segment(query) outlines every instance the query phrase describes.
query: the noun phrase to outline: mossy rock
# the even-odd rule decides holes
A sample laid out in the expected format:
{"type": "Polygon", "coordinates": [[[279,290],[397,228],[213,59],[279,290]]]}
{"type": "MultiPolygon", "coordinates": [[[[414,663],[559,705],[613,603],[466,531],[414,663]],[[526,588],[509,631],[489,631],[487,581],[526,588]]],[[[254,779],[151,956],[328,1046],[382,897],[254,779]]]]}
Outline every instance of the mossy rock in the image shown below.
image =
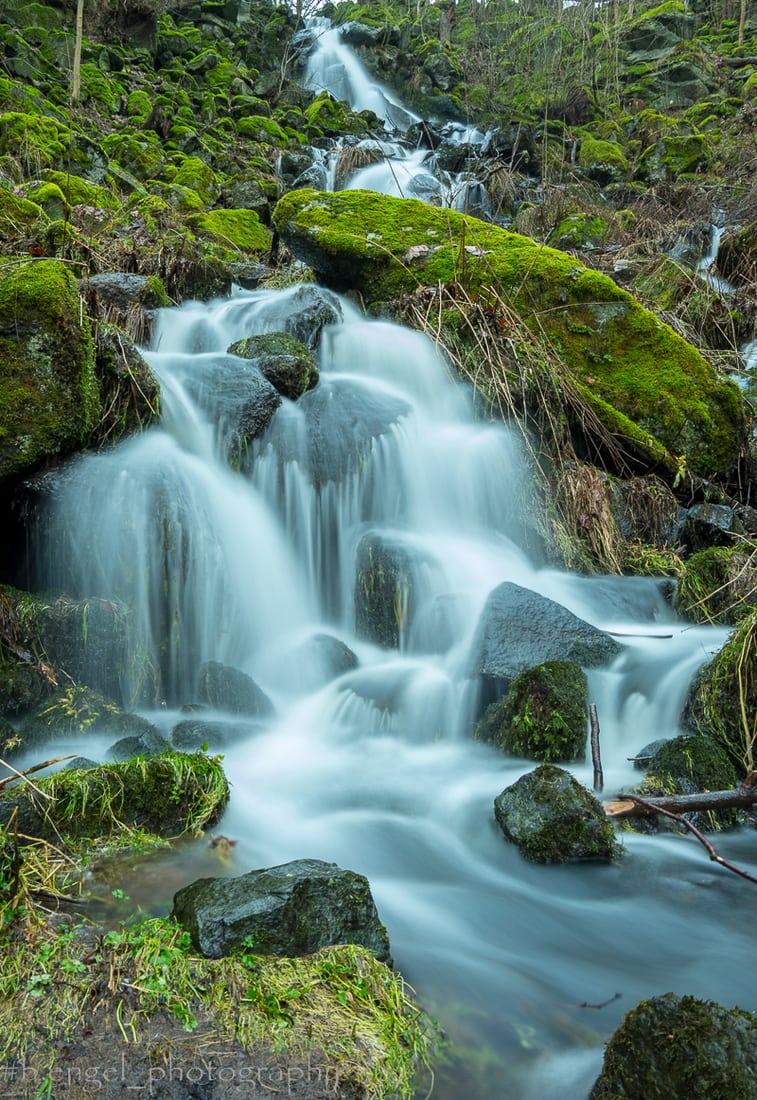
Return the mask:
{"type": "Polygon", "coordinates": [[[495,817],[505,837],[516,845],[523,856],[533,862],[549,864],[572,862],[609,862],[620,856],[621,847],[615,837],[614,829],[598,800],[568,772],[553,765],[543,764],[503,791],[495,800],[495,817]]]}
{"type": "Polygon", "coordinates": [[[289,141],[287,134],[281,126],[271,118],[261,115],[250,115],[240,119],[237,123],[237,133],[239,137],[248,138],[256,142],[273,145],[287,145],[289,141]]]}
{"type": "Polygon", "coordinates": [[[21,198],[7,187],[0,185],[0,233],[6,241],[25,236],[37,222],[47,222],[47,215],[38,203],[27,198],[21,198]]]}
{"type": "Polygon", "coordinates": [[[44,173],[44,178],[47,182],[58,185],[67,204],[71,206],[85,205],[104,210],[115,210],[119,204],[119,200],[116,194],[103,186],[97,185],[78,175],[51,169],[44,173]]]}
{"type": "Polygon", "coordinates": [[[170,752],[151,758],[138,757],[128,761],[79,770],[65,769],[35,782],[35,790],[28,786],[8,789],[0,796],[0,823],[7,824],[14,810],[18,810],[19,831],[29,836],[95,840],[126,829],[143,830],[164,837],[192,834],[219,819],[228,802],[229,787],[219,759],[201,753],[189,754],[170,752]]]}
{"type": "Polygon", "coordinates": [[[668,993],[641,1003],[629,1013],[607,1044],[602,1071],[590,1094],[591,1100],[682,1100],[757,1100],[757,1016],[738,1009],[727,1009],[714,1003],[668,993]]]}
{"type": "Polygon", "coordinates": [[[694,731],[707,734],[724,747],[741,774],[755,766],[754,751],[755,731],[757,727],[757,611],[752,611],[742,622],[737,630],[714,658],[701,669],[689,693],[684,710],[685,725],[694,731]]]}
{"type": "Polygon", "coordinates": [[[716,259],[716,266],[719,273],[727,280],[740,286],[754,283],[757,278],[757,224],[752,223],[744,228],[731,231],[723,235],[716,259]]]}
{"type": "Polygon", "coordinates": [[[261,224],[257,212],[246,209],[233,210],[223,209],[215,209],[205,214],[196,216],[191,219],[192,224],[199,233],[209,235],[217,242],[234,251],[239,251],[248,254],[257,254],[271,248],[271,231],[261,224]]]}
{"type": "Polygon", "coordinates": [[[696,622],[707,622],[733,624],[742,620],[757,609],[757,568],[754,551],[750,554],[739,546],[711,547],[697,552],[687,559],[679,579],[674,602],[676,611],[696,622]]]}
{"type": "Polygon", "coordinates": [[[50,181],[33,188],[28,194],[29,199],[40,207],[51,220],[66,219],[70,212],[70,207],[61,189],[56,183],[50,181]]]}
{"type": "Polygon", "coordinates": [[[95,369],[94,346],[89,315],[82,307],[76,281],[67,266],[51,259],[14,264],[0,281],[0,478],[24,472],[50,456],[78,448],[95,428],[102,410],[95,369]]]}
{"type": "Polygon", "coordinates": [[[136,134],[121,133],[108,135],[103,139],[102,144],[111,161],[129,173],[138,181],[148,181],[161,176],[166,163],[166,154],[157,134],[150,131],[142,131],[136,134]]]}
{"type": "Polygon", "coordinates": [[[284,195],[274,211],[274,224],[293,253],[316,270],[319,280],[337,290],[356,289],[373,310],[421,286],[458,283],[496,310],[503,300],[532,327],[548,336],[587,393],[591,394],[600,419],[623,418],[609,427],[622,432],[623,421],[643,436],[647,434],[669,455],[685,455],[690,471],[708,476],[734,469],[747,431],[743,398],[735,382],[721,381],[697,351],[606,276],[582,267],[574,258],[503,229],[450,210],[441,210],[419,202],[358,191],[329,194],[305,189],[284,195]]]}
{"type": "Polygon", "coordinates": [[[94,733],[106,733],[116,737],[136,735],[155,728],[150,722],[136,714],[124,711],[113,699],[90,687],[72,685],[60,688],[25,718],[21,726],[20,734],[24,750],[43,744],[64,739],[85,737],[94,733]]]}
{"type": "Polygon", "coordinates": [[[72,138],[69,128],[52,117],[20,112],[8,112],[0,115],[0,154],[10,154],[29,175],[39,174],[42,169],[53,167],[61,168],[72,138]]]}
{"type": "MultiPolygon", "coordinates": [[[[739,774],[724,747],[704,734],[684,734],[665,742],[657,748],[645,766],[647,774],[637,791],[643,797],[651,797],[730,790],[736,787],[739,781],[739,774]]],[[[733,808],[694,814],[697,825],[704,831],[734,827],[738,821],[738,813],[733,808]]],[[[646,827],[648,819],[639,819],[646,827]]],[[[663,824],[656,818],[655,825],[663,824]]],[[[638,823],[632,820],[631,826],[638,823]]]]}
{"type": "Polygon", "coordinates": [[[313,352],[301,342],[287,333],[276,332],[247,338],[232,344],[228,349],[228,353],[252,360],[264,376],[276,389],[279,393],[291,400],[295,400],[318,383],[318,373],[313,352]]]}
{"type": "Polygon", "coordinates": [[[609,222],[604,218],[597,215],[589,215],[581,213],[574,213],[564,217],[549,238],[551,246],[562,250],[569,249],[579,251],[586,251],[601,247],[607,238],[609,231],[609,222]]]}
{"type": "Polygon", "coordinates": [[[508,754],[546,763],[576,762],[584,759],[587,735],[588,707],[588,690],[586,677],[580,666],[567,661],[551,661],[520,673],[513,681],[506,696],[490,705],[476,729],[476,739],[489,741],[508,754]]]}
{"type": "Polygon", "coordinates": [[[171,181],[174,184],[190,188],[198,194],[204,203],[209,204],[216,201],[220,193],[221,187],[220,182],[212,168],[197,156],[188,156],[183,159],[171,181]]]}
{"type": "Polygon", "coordinates": [[[627,176],[629,171],[629,166],[622,146],[619,142],[600,139],[587,134],[582,140],[578,158],[579,167],[591,178],[602,184],[619,181],[627,176]]]}

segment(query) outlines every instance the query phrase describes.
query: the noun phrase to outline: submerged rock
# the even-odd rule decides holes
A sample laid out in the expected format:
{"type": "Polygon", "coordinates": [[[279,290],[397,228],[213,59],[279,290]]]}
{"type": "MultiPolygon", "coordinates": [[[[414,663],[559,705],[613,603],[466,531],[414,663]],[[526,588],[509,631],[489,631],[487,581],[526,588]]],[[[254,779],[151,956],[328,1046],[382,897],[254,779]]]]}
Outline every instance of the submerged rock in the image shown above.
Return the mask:
{"type": "Polygon", "coordinates": [[[620,855],[622,849],[615,837],[614,829],[596,798],[569,773],[555,766],[546,764],[523,776],[495,799],[495,817],[505,837],[516,845],[523,856],[533,862],[550,864],[580,861],[608,862],[620,855]]]}
{"type": "Polygon", "coordinates": [[[250,676],[240,670],[215,661],[208,661],[201,666],[199,677],[199,699],[210,706],[228,712],[253,716],[266,717],[273,713],[273,704],[269,698],[250,676]]]}
{"type": "Polygon", "coordinates": [[[255,953],[288,956],[309,954],[331,944],[350,943],[364,945],[381,961],[390,962],[390,949],[386,930],[379,920],[367,879],[359,874],[319,860],[303,859],[233,878],[200,879],[175,894],[172,914],[189,932],[196,948],[207,957],[218,958],[240,949],[246,940],[255,953]]]}
{"type": "Polygon", "coordinates": [[[738,1009],[727,1009],[713,1002],[705,1002],[692,997],[666,993],[641,1003],[629,1013],[607,1044],[602,1072],[591,1091],[590,1100],[742,1100],[757,1100],[757,1016],[738,1009]]]}

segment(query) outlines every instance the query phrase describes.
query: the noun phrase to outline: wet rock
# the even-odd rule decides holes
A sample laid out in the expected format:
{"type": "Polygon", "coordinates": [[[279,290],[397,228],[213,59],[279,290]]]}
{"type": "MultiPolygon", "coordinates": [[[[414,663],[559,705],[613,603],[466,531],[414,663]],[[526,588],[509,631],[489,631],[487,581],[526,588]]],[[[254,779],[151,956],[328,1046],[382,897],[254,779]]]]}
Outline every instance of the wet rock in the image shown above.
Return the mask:
{"type": "Polygon", "coordinates": [[[726,546],[732,544],[732,536],[746,533],[732,508],[726,505],[718,504],[702,503],[695,505],[687,510],[684,522],[683,535],[690,552],[713,546],[726,546]]]}
{"type": "Polygon", "coordinates": [[[506,696],[490,706],[476,728],[476,738],[490,742],[508,754],[546,763],[574,762],[585,759],[588,719],[588,689],[585,675],[579,666],[570,662],[552,661],[520,673],[513,682],[506,696]]]}
{"type": "Polygon", "coordinates": [[[108,749],[107,755],[109,759],[117,761],[125,761],[137,756],[151,757],[160,755],[165,752],[170,751],[172,747],[169,741],[152,728],[138,735],[134,735],[123,738],[118,741],[108,749]]]}
{"type": "Polygon", "coordinates": [[[94,690],[84,686],[70,685],[59,690],[43,702],[23,721],[19,733],[21,743],[19,747],[24,750],[54,741],[85,738],[97,734],[107,734],[138,738],[144,736],[157,735],[157,730],[148,720],[136,714],[124,711],[115,701],[94,690]]]}
{"type": "Polygon", "coordinates": [[[406,548],[375,534],[363,536],[357,550],[355,589],[355,625],[357,634],[385,648],[398,648],[411,623],[415,601],[414,557],[406,548]]]}
{"type": "Polygon", "coordinates": [[[318,372],[312,351],[297,339],[283,332],[248,337],[234,343],[227,349],[229,354],[251,360],[264,376],[282,396],[294,401],[318,382],[318,372]]]}
{"type": "Polygon", "coordinates": [[[668,739],[662,738],[648,743],[639,750],[634,757],[629,758],[633,761],[635,769],[645,771],[649,768],[655,753],[667,743],[668,739]]]}
{"type": "Polygon", "coordinates": [[[629,1013],[607,1044],[602,1071],[590,1094],[590,1100],[636,1100],[643,1097],[647,1100],[682,1098],[689,1100],[757,1100],[757,1016],[738,1009],[727,1009],[713,1002],[705,1002],[690,996],[681,997],[667,993],[641,1003],[629,1013]]]}
{"type": "Polygon", "coordinates": [[[185,719],[172,727],[169,735],[171,743],[175,749],[182,751],[192,751],[202,749],[206,744],[214,749],[222,749],[240,742],[249,736],[254,727],[252,723],[209,721],[194,719],[185,719]]]}
{"type": "Polygon", "coordinates": [[[537,863],[560,863],[580,861],[610,862],[620,854],[621,848],[599,802],[569,773],[553,765],[544,764],[521,778],[497,797],[494,804],[496,820],[506,838],[517,846],[524,858],[537,863]]]}
{"type": "Polygon", "coordinates": [[[340,639],[328,634],[315,634],[298,648],[292,658],[292,676],[294,681],[300,685],[303,690],[312,690],[358,668],[359,663],[357,655],[340,639]]]}
{"type": "Polygon", "coordinates": [[[320,342],[323,329],[328,325],[338,323],[344,318],[341,303],[336,295],[327,290],[310,285],[300,287],[288,301],[285,331],[311,349],[317,348],[320,342]]]}
{"type": "MultiPolygon", "coordinates": [[[[739,775],[725,748],[706,735],[699,733],[695,735],[684,734],[663,742],[654,752],[646,766],[647,776],[635,791],[643,797],[651,797],[712,791],[730,790],[738,785],[739,775]]],[[[738,811],[733,808],[714,811],[686,814],[687,818],[704,832],[732,827],[738,822],[738,811]]],[[[669,826],[669,822],[658,818],[651,820],[642,818],[629,820],[630,827],[641,826],[640,831],[646,832],[669,826]]],[[[678,826],[681,832],[686,828],[678,826]]]]}
{"type": "Polygon", "coordinates": [[[586,667],[605,666],[621,651],[621,647],[611,636],[574,615],[564,607],[537,593],[505,581],[490,593],[480,618],[472,649],[471,672],[481,678],[485,704],[499,697],[518,673],[549,661],[564,660],[586,667]]]}
{"type": "Polygon", "coordinates": [[[379,919],[367,879],[359,874],[319,860],[305,859],[270,868],[257,870],[235,878],[202,878],[175,894],[172,914],[190,933],[194,945],[205,957],[218,958],[238,950],[246,939],[256,953],[289,956],[308,954],[331,944],[352,943],[367,947],[380,961],[390,962],[390,949],[386,930],[379,919]]]}
{"type": "Polygon", "coordinates": [[[218,709],[237,714],[244,714],[257,717],[269,717],[273,712],[273,705],[271,701],[250,676],[240,670],[215,661],[208,661],[202,665],[199,675],[198,697],[200,701],[218,709]]]}

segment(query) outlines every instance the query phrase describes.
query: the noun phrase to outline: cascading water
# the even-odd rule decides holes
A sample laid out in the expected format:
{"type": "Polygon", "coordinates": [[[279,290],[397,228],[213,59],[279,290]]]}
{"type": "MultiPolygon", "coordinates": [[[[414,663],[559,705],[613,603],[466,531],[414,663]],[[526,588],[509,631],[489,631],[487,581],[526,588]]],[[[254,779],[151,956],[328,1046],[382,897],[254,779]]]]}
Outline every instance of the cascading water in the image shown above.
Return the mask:
{"type": "MultiPolygon", "coordinates": [[[[342,302],[343,321],[326,329],[320,345],[320,383],[296,404],[285,401],[239,474],[228,468],[225,445],[232,408],[219,397],[217,381],[224,373],[243,381],[253,368],[225,351],[235,338],[280,327],[292,303],[287,291],[240,294],[229,301],[162,312],[150,359],[162,383],[163,423],[108,453],[79,460],[57,482],[45,543],[51,550],[45,578],[51,588],[124,600],[132,609],[135,640],[162,671],[162,709],[140,708],[167,732],[179,718],[178,704],[192,701],[198,665],[207,658],[238,666],[253,675],[275,702],[276,717],[244,727],[235,715],[236,741],[222,746],[234,793],[221,828],[236,840],[235,873],[303,857],[323,858],[367,875],[391,938],[395,962],[452,1039],[451,1067],[438,1074],[434,1095],[450,1100],[584,1098],[600,1065],[602,1042],[638,999],[671,989],[753,1009],[751,909],[738,880],[707,863],[699,846],[679,837],[628,836],[626,858],[617,867],[540,867],[525,863],[493,826],[492,799],[531,766],[471,740],[470,640],[487,593],[504,579],[538,590],[622,638],[623,652],[609,670],[592,670],[589,683],[601,717],[607,790],[620,789],[634,774],[627,758],[652,738],[674,734],[683,696],[696,668],[724,641],[726,631],[678,623],[653,580],[590,580],[543,567],[534,553],[528,468],[517,441],[505,427],[475,422],[470,401],[424,337],[390,324],[365,320],[342,302]],[[412,564],[414,605],[395,650],[369,643],[354,630],[357,559],[365,543],[399,548],[412,564]],[[350,647],[359,661],[330,679],[302,658],[309,639],[326,633],[350,647]],[[612,999],[622,996],[599,1013],[579,1007],[612,999]]],[[[722,845],[731,857],[745,859],[746,838],[731,834],[722,845]]],[[[166,912],[171,898],[152,896],[141,903],[166,912]]],[[[140,697],[125,669],[124,698],[140,697]]],[[[590,786],[588,766],[573,771],[590,786]]]]}

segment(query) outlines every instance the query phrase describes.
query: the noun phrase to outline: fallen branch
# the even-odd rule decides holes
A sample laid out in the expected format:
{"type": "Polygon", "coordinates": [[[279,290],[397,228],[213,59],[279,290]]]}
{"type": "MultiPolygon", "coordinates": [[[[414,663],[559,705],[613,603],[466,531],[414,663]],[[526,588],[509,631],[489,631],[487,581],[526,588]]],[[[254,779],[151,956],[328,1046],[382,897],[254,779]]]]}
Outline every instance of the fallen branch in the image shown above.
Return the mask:
{"type": "Polygon", "coordinates": [[[700,811],[708,811],[732,808],[751,808],[757,801],[757,786],[746,787],[742,786],[732,790],[642,798],[632,794],[620,794],[617,798],[604,804],[605,814],[611,818],[645,817],[657,814],[679,814],[700,811]]]}
{"type": "MultiPolygon", "coordinates": [[[[681,815],[660,807],[658,803],[662,800],[648,800],[632,795],[627,796],[648,812],[656,814],[661,814],[674,820],[683,826],[695,836],[708,852],[710,860],[717,863],[741,877],[757,885],[757,877],[731,863],[720,855],[708,839],[691,822],[681,815]]],[[[753,791],[753,799],[757,801],[757,791],[753,791]]],[[[727,794],[728,792],[717,792],[727,794]]]]}
{"type": "Polygon", "coordinates": [[[604,782],[600,748],[600,729],[596,704],[589,705],[590,731],[590,738],[591,752],[593,767],[593,789],[595,793],[601,793],[603,790],[603,782],[604,782]]]}

